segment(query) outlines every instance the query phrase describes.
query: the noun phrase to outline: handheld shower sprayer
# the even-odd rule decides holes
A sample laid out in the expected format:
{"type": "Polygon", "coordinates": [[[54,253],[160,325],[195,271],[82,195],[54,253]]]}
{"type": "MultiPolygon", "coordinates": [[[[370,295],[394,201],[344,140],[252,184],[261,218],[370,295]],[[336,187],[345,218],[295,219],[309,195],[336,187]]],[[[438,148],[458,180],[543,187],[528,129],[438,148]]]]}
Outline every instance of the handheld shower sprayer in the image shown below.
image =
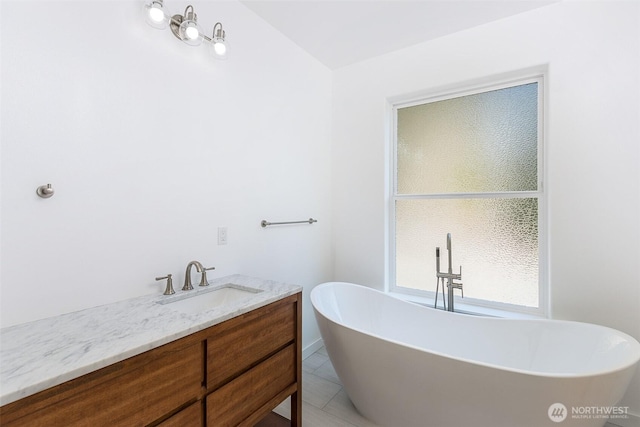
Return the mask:
{"type": "Polygon", "coordinates": [[[452,256],[451,237],[451,233],[447,233],[447,241],[448,261],[448,273],[451,274],[452,272],[452,256]]]}

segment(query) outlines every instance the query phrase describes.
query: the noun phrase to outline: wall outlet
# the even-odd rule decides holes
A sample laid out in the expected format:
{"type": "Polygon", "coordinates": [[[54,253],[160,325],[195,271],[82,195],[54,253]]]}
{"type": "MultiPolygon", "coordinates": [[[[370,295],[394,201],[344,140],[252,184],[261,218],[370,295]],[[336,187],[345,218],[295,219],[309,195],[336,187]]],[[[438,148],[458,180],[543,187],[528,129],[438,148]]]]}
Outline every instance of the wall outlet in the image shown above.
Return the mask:
{"type": "Polygon", "coordinates": [[[228,230],[226,226],[224,227],[218,227],[218,245],[225,245],[227,244],[228,230]]]}

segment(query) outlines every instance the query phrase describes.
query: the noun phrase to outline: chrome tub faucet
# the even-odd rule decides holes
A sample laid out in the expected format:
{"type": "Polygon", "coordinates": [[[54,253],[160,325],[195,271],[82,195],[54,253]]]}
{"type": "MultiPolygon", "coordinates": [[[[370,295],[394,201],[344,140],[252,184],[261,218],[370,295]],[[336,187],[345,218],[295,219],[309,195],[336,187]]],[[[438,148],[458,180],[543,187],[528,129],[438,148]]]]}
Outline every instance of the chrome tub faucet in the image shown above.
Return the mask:
{"type": "Polygon", "coordinates": [[[437,308],[438,292],[441,281],[442,283],[442,288],[443,306],[445,310],[453,312],[454,310],[454,297],[453,293],[454,289],[460,289],[462,293],[462,297],[464,297],[463,286],[462,282],[455,282],[455,280],[461,280],[462,276],[462,266],[460,266],[460,273],[457,274],[452,272],[452,256],[451,233],[447,233],[448,268],[448,272],[440,272],[440,248],[436,246],[436,269],[437,283],[434,308],[437,308]],[[446,302],[444,296],[445,278],[447,281],[447,288],[448,292],[447,298],[446,302]]]}

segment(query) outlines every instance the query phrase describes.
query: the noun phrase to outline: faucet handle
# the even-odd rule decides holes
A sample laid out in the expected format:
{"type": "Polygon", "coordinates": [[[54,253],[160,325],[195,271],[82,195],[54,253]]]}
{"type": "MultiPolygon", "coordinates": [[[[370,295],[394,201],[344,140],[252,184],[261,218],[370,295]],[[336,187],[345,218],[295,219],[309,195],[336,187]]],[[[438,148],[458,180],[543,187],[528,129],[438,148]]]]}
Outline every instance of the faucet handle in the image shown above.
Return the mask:
{"type": "Polygon", "coordinates": [[[214,267],[204,268],[203,266],[202,271],[201,280],[199,286],[209,286],[206,275],[206,271],[213,270],[216,268],[214,267]]]}
{"type": "Polygon", "coordinates": [[[168,274],[167,276],[161,277],[156,277],[155,280],[157,281],[167,279],[167,282],[165,290],[163,294],[164,295],[171,295],[175,293],[175,292],[172,285],[172,274],[168,274]]]}
{"type": "Polygon", "coordinates": [[[452,285],[453,289],[459,289],[461,292],[461,297],[464,298],[464,296],[463,283],[459,282],[458,283],[453,281],[452,280],[452,285]]]}

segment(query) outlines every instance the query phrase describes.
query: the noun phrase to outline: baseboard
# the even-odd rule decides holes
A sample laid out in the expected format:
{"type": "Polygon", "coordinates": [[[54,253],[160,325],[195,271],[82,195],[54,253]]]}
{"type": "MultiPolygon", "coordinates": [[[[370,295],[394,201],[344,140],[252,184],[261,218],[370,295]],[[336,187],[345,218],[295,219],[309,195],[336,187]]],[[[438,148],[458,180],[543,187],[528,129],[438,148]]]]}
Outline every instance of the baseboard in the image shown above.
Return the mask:
{"type": "Polygon", "coordinates": [[[305,359],[314,353],[318,350],[323,347],[323,340],[320,338],[314,342],[307,346],[302,349],[302,356],[303,360],[305,359]]]}
{"type": "Polygon", "coordinates": [[[608,420],[607,426],[611,425],[615,426],[624,427],[640,427],[640,415],[637,414],[627,413],[627,418],[616,419],[608,420]]]}

